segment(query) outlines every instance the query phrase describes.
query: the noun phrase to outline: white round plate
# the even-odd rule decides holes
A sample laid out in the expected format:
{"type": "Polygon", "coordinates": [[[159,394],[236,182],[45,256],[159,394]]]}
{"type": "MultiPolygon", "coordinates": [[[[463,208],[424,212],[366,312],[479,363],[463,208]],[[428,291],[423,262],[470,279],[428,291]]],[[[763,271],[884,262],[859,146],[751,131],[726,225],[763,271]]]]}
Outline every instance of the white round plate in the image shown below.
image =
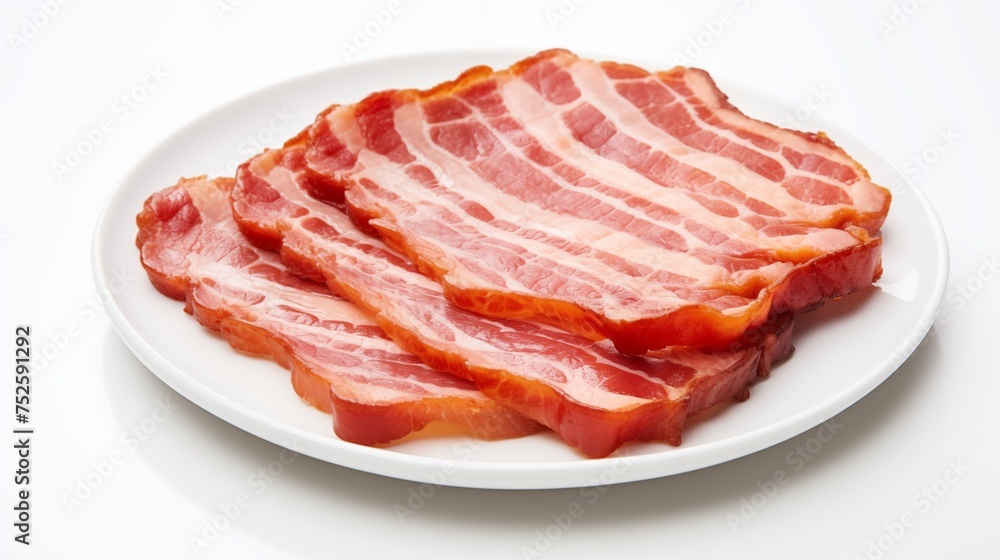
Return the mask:
{"type": "MultiPolygon", "coordinates": [[[[480,63],[503,69],[525,53],[480,51],[417,55],[341,67],[278,84],[222,106],[174,133],[138,164],[111,196],[97,226],[92,257],[97,288],[112,296],[106,306],[113,325],[130,349],[152,372],[186,398],[220,418],[259,437],[328,462],[363,471],[420,482],[478,488],[535,489],[605,485],[667,476],[730,461],[789,439],[829,419],[870,392],[896,370],[928,332],[942,298],[948,269],[946,244],[942,229],[926,199],[884,158],[832,124],[812,121],[865,166],[878,183],[897,186],[891,211],[884,227],[884,277],[875,287],[831,303],[796,320],[795,355],[775,368],[770,378],[754,386],[748,402],[718,407],[688,423],[683,444],[677,448],[661,444],[633,444],[606,459],[586,459],[547,433],[507,441],[481,442],[453,428],[436,426],[387,448],[372,448],[340,441],[333,433],[330,418],[300,401],[290,386],[287,373],[271,361],[239,354],[181,310],[181,304],[158,294],[146,280],[134,245],[135,217],[146,197],[186,176],[227,174],[256,151],[255,144],[277,146],[309,123],[327,104],[353,102],[373,91],[397,87],[427,87],[480,63]]],[[[722,82],[721,87],[746,114],[775,122],[797,107],[755,90],[722,82]]]]}

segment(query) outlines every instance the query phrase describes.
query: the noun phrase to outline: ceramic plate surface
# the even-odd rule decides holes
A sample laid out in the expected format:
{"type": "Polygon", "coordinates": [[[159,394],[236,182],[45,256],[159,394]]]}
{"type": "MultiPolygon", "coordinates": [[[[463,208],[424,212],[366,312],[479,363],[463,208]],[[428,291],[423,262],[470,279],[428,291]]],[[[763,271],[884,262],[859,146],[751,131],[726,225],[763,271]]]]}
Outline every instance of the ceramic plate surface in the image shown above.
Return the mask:
{"type": "MultiPolygon", "coordinates": [[[[264,439],[338,465],[401,479],[466,487],[524,489],[572,487],[627,482],[671,475],[730,461],[789,439],[822,423],[865,396],[898,368],[929,330],[943,295],[947,271],[947,248],[942,229],[926,199],[886,159],[834,125],[813,119],[809,123],[825,132],[868,169],[876,183],[899,186],[884,231],[884,275],[877,285],[796,319],[794,357],[776,366],[770,378],[754,386],[749,401],[712,410],[688,423],[682,447],[636,443],[605,459],[584,459],[550,433],[497,442],[478,441],[455,429],[436,426],[387,448],[371,448],[343,442],[333,434],[330,418],[300,401],[291,388],[286,371],[270,361],[239,354],[181,310],[182,305],[159,294],[145,279],[134,243],[135,218],[147,196],[185,176],[229,174],[263,144],[274,148],[303,128],[328,104],[353,102],[375,90],[403,87],[428,87],[479,63],[502,68],[519,59],[522,53],[480,51],[409,56],[341,67],[278,84],[227,104],[194,121],[164,141],[136,166],[111,196],[97,225],[93,257],[96,284],[112,296],[106,307],[115,328],[132,352],[156,375],[189,400],[222,419],[264,439]],[[123,288],[120,278],[135,278],[123,288]]],[[[797,107],[750,88],[719,82],[736,106],[751,116],[776,122],[797,107]]],[[[638,62],[649,69],[656,63],[638,62]]]]}

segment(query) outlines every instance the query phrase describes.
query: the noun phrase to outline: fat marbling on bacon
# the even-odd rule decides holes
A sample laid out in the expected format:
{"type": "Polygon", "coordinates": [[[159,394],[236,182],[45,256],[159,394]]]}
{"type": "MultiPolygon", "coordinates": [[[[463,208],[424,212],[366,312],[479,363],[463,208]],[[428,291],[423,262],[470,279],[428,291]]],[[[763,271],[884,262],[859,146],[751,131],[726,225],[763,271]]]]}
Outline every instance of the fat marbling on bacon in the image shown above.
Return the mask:
{"type": "Polygon", "coordinates": [[[491,316],[539,320],[595,340],[610,338],[620,351],[635,354],[680,343],[721,349],[777,313],[805,311],[871,284],[881,274],[881,228],[890,204],[889,191],[871,182],[865,169],[825,136],[784,129],[746,116],[731,105],[706,72],[686,67],[653,74],[631,65],[585,60],[560,49],[528,58],[501,72],[480,66],[430,90],[398,90],[375,93],[355,104],[334,106],[321,113],[304,137],[312,193],[325,200],[346,204],[358,224],[371,227],[443,285],[446,296],[458,306],[491,316]]]}
{"type": "Polygon", "coordinates": [[[448,303],[439,284],[418,271],[411,262],[376,238],[360,231],[340,209],[312,198],[302,147],[290,146],[258,155],[240,167],[232,193],[233,214],[247,238],[259,246],[279,250],[284,263],[299,276],[328,283],[332,291],[347,298],[370,313],[393,339],[431,366],[473,381],[487,396],[553,429],[565,441],[590,457],[606,456],[628,441],[664,441],[678,446],[685,418],[722,401],[746,398],[748,385],[757,377],[768,375],[772,363],[791,353],[791,318],[778,317],[727,351],[710,351],[687,347],[673,347],[648,353],[642,357],[621,355],[608,341],[595,342],[543,324],[511,319],[491,319],[448,303]]]}
{"type": "Polygon", "coordinates": [[[220,333],[236,349],[269,356],[292,371],[292,383],[297,393],[313,406],[333,414],[334,432],[343,440],[366,445],[385,444],[421,429],[431,421],[446,421],[464,425],[479,437],[492,439],[522,436],[542,429],[539,424],[489,398],[468,381],[432,369],[391,341],[373,319],[352,303],[332,295],[324,285],[303,280],[289,273],[276,254],[252,246],[240,232],[233,220],[228,195],[234,181],[230,179],[186,179],[149,197],[137,219],[139,232],[136,240],[144,268],[155,287],[169,297],[186,301],[186,309],[205,326],[220,333]]]}

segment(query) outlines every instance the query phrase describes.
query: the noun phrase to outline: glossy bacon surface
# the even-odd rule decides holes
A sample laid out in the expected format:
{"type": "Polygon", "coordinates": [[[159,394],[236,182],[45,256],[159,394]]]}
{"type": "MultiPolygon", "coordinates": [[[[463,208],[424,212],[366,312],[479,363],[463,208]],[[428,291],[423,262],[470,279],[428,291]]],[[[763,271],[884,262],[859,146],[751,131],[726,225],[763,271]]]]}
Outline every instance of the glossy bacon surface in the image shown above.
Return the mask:
{"type": "Polygon", "coordinates": [[[771,363],[791,353],[791,319],[783,316],[755,332],[756,336],[731,351],[708,351],[687,347],[670,347],[640,357],[621,355],[608,340],[595,342],[540,323],[484,317],[449,303],[439,283],[420,273],[411,262],[378,239],[359,230],[343,212],[308,195],[315,188],[306,169],[304,148],[291,147],[261,154],[240,167],[232,196],[234,216],[246,235],[258,245],[280,250],[283,262],[298,275],[327,282],[331,289],[368,311],[394,340],[434,367],[474,381],[489,397],[550,427],[569,444],[592,458],[608,455],[629,441],[661,441],[679,445],[685,418],[722,401],[746,398],[749,383],[770,371],[771,363]]]}
{"type": "Polygon", "coordinates": [[[447,421],[465,426],[482,438],[509,438],[537,432],[542,426],[487,397],[470,382],[425,366],[417,357],[396,345],[368,314],[346,300],[332,295],[324,285],[303,280],[289,273],[276,254],[252,246],[240,232],[232,218],[229,195],[233,179],[190,179],[151,195],[138,217],[137,243],[143,265],[152,283],[164,294],[186,302],[186,309],[203,325],[218,332],[238,350],[269,356],[292,371],[292,385],[303,399],[319,409],[333,414],[335,432],[343,440],[368,445],[385,444],[423,428],[432,421],[447,421]]]}
{"type": "Polygon", "coordinates": [[[375,93],[356,104],[330,107],[295,144],[306,144],[310,191],[324,200],[344,203],[360,225],[373,228],[443,286],[446,297],[461,307],[492,316],[543,321],[595,340],[610,338],[620,351],[634,354],[681,343],[722,349],[775,314],[808,310],[829,299],[866,287],[881,274],[881,228],[891,200],[887,190],[871,182],[865,169],[825,136],[788,130],[748,117],[732,106],[705,71],[683,67],[655,74],[633,66],[581,59],[566,51],[545,51],[499,72],[482,66],[427,91],[403,90],[375,93]]]}

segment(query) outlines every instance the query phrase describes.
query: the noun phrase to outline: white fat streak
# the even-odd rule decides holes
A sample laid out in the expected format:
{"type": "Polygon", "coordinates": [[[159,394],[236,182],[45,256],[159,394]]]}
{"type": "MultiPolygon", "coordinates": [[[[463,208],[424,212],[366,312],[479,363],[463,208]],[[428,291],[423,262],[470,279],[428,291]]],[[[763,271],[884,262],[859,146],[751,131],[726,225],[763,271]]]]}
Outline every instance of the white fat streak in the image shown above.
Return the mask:
{"type": "Polygon", "coordinates": [[[311,292],[294,288],[259,277],[216,261],[206,260],[198,265],[192,272],[206,278],[211,278],[221,284],[236,290],[253,292],[263,294],[272,308],[281,305],[286,305],[326,320],[340,321],[357,325],[377,325],[373,318],[351,302],[334,296],[311,292]]]}
{"type": "MultiPolygon", "coordinates": [[[[187,275],[205,289],[210,289],[202,280],[211,278],[216,284],[237,291],[258,293],[266,296],[263,302],[251,305],[213,289],[228,308],[248,309],[254,318],[248,320],[274,334],[314,344],[318,341],[339,337],[362,347],[378,349],[389,353],[408,354],[390,339],[363,336],[356,333],[333,332],[320,326],[288,322],[269,315],[268,311],[283,304],[326,320],[341,321],[361,326],[378,326],[373,317],[349,301],[333,296],[299,290],[256,276],[227,264],[193,253],[188,255],[190,266],[187,275]]],[[[353,394],[369,402],[404,402],[424,399],[428,396],[366,383],[364,376],[344,375],[336,371],[334,364],[320,362],[307,355],[299,355],[298,358],[316,370],[324,372],[342,388],[349,387],[353,394]]],[[[215,231],[242,241],[242,236],[232,218],[230,205],[224,193],[213,186],[209,188],[187,188],[195,205],[215,231]]],[[[433,397],[453,395],[479,399],[486,398],[478,391],[438,385],[408,378],[406,382],[424,387],[433,397]]],[[[272,265],[283,270],[279,257],[268,251],[258,251],[260,258],[257,262],[272,265]]],[[[324,205],[303,195],[295,201],[320,210],[324,205]]],[[[366,376],[380,374],[389,379],[396,378],[391,371],[367,371],[366,376]]],[[[274,171],[289,173],[281,168],[274,168],[274,171]]]]}
{"type": "MultiPolygon", "coordinates": [[[[587,221],[551,212],[502,193],[468,169],[467,164],[434,145],[425,135],[424,119],[418,107],[411,104],[400,108],[397,113],[396,126],[413,154],[436,175],[443,185],[460,193],[462,198],[482,205],[497,217],[596,249],[631,258],[633,252],[652,250],[648,245],[629,247],[630,236],[587,221]]],[[[645,278],[625,275],[593,256],[582,256],[546,243],[520,237],[517,233],[500,230],[485,222],[470,219],[462,223],[474,228],[484,237],[500,239],[526,250],[525,258],[545,258],[643,296],[643,300],[652,304],[645,309],[623,307],[601,288],[570,274],[574,280],[588,285],[600,295],[600,300],[577,301],[583,306],[596,309],[612,320],[633,320],[687,303],[667,286],[651,283],[645,278]]],[[[422,188],[407,190],[405,194],[409,202],[445,207],[461,216],[465,211],[422,188]]],[[[481,278],[455,274],[455,286],[494,288],[492,283],[481,283],[481,278]]],[[[385,163],[376,159],[381,157],[366,150],[362,157],[372,158],[366,163],[369,171],[385,169],[385,163]]],[[[504,271],[494,271],[503,274],[508,280],[507,290],[534,293],[518,285],[517,289],[511,287],[517,280],[504,271]]],[[[390,174],[378,171],[377,181],[391,180],[390,174]]],[[[481,258],[472,252],[464,252],[462,258],[476,260],[481,258]]],[[[557,297],[561,294],[541,294],[557,297]]],[[[572,293],[567,299],[574,301],[572,293]]]]}
{"type": "MultiPolygon", "coordinates": [[[[610,392],[598,380],[593,366],[570,365],[556,357],[562,351],[560,343],[554,343],[551,353],[517,352],[491,347],[486,351],[470,354],[462,353],[468,365],[475,368],[508,372],[525,379],[541,381],[545,384],[556,389],[572,401],[591,408],[609,410],[622,410],[651,403],[650,399],[610,392]],[[556,369],[566,381],[560,383],[538,374],[543,369],[556,369]]],[[[628,369],[612,363],[585,349],[598,362],[618,369],[621,375],[629,375],[649,381],[666,389],[667,395],[657,400],[663,402],[680,399],[686,391],[667,386],[661,379],[647,375],[641,371],[628,369]]],[[[454,343],[464,345],[467,338],[454,343]]],[[[507,332],[518,332],[505,327],[507,332]]],[[[590,343],[581,339],[581,345],[590,343]]]]}
{"type": "MultiPolygon", "coordinates": [[[[336,208],[313,198],[299,188],[294,171],[280,166],[275,166],[266,171],[265,175],[268,182],[281,193],[283,198],[308,210],[308,214],[295,218],[288,216],[281,217],[284,224],[299,234],[313,241],[314,246],[334,256],[338,254],[352,254],[360,261],[370,257],[361,252],[341,243],[337,243],[333,246],[327,241],[304,227],[301,222],[310,217],[315,217],[338,230],[341,235],[393,254],[402,259],[407,259],[380,240],[363,233],[353,224],[348,216],[336,208]]],[[[410,285],[418,285],[426,289],[441,291],[440,285],[423,275],[415,274],[409,280],[410,285]]]]}
{"type": "MultiPolygon", "coordinates": [[[[356,229],[347,216],[329,205],[311,197],[299,188],[294,172],[287,168],[277,165],[275,159],[280,152],[271,152],[272,157],[266,160],[260,155],[254,162],[254,172],[260,173],[273,188],[280,192],[283,198],[309,211],[309,215],[314,215],[341,231],[352,231],[356,229]]],[[[291,216],[283,216],[279,218],[287,225],[302,221],[306,216],[295,218],[291,216]]]]}
{"type": "MultiPolygon", "coordinates": [[[[870,211],[878,211],[882,199],[880,194],[864,176],[857,163],[840,151],[808,140],[787,130],[752,119],[738,112],[725,109],[717,109],[713,112],[724,122],[732,126],[745,129],[806,154],[817,153],[827,159],[855,170],[860,178],[856,181],[848,183],[808,171],[797,169],[780,153],[768,153],[785,167],[786,177],[800,176],[814,179],[838,186],[848,193],[854,203],[821,206],[806,203],[787,194],[779,200],[782,205],[778,207],[790,214],[810,220],[822,219],[842,208],[849,207],[870,211]]],[[[711,99],[717,95],[716,90],[706,77],[692,73],[687,75],[687,84],[698,98],[711,99]]],[[[746,147],[756,151],[761,151],[748,140],[740,138],[731,132],[700,121],[686,101],[679,99],[691,115],[702,124],[746,147]]]]}
{"type": "MultiPolygon", "coordinates": [[[[749,170],[741,163],[717,154],[693,149],[646,119],[642,112],[615,90],[613,81],[607,78],[599,68],[591,65],[577,63],[566,69],[572,74],[578,87],[589,95],[584,96],[611,120],[625,114],[631,114],[636,117],[627,122],[619,119],[614,121],[622,132],[659,149],[681,162],[703,171],[720,179],[737,177],[741,179],[732,185],[748,195],[759,199],[791,215],[799,214],[803,203],[791,196],[781,186],[749,170]]],[[[727,129],[714,127],[702,121],[688,103],[677,94],[667,88],[675,100],[702,129],[710,129],[715,134],[731,143],[744,147],[756,153],[762,153],[761,149],[727,129]]],[[[783,165],[786,175],[796,172],[778,153],[768,152],[762,154],[777,161],[783,165]]],[[[654,83],[666,89],[666,84],[651,76],[640,81],[654,83]]],[[[741,206],[738,202],[721,199],[731,204],[741,206]]]]}
{"type": "MultiPolygon", "coordinates": [[[[557,369],[565,378],[567,383],[546,382],[574,400],[588,406],[612,410],[621,409],[648,403],[646,399],[606,392],[596,385],[588,375],[589,368],[574,368],[546,353],[512,352],[498,348],[488,340],[472,337],[429,312],[425,314],[417,311],[407,301],[406,305],[390,304],[381,306],[380,314],[399,327],[413,334],[430,347],[441,351],[458,353],[470,367],[489,370],[506,371],[523,379],[539,380],[538,372],[544,367],[557,369]],[[447,329],[454,340],[448,340],[439,334],[440,329],[447,329]]],[[[373,257],[358,248],[322,239],[300,226],[293,225],[304,235],[309,236],[320,250],[344,263],[369,260],[373,257]]],[[[399,269],[386,272],[404,277],[408,283],[420,285],[444,300],[444,296],[440,285],[415,272],[399,269]]],[[[624,375],[637,375],[662,385],[662,381],[637,371],[623,369],[618,366],[624,375]]],[[[475,320],[492,322],[509,332],[516,332],[502,322],[476,316],[475,320]]],[[[559,355],[561,344],[553,341],[553,355],[559,355]]],[[[340,212],[330,207],[319,218],[326,219],[327,211],[340,212]]],[[[679,398],[682,394],[674,390],[673,398],[679,398]]],[[[378,246],[380,241],[370,239],[371,244],[378,246]]],[[[581,338],[583,344],[589,343],[581,338]]]]}
{"type": "MultiPolygon", "coordinates": [[[[500,202],[473,195],[472,191],[487,193],[495,190],[460,162],[449,156],[432,162],[423,152],[427,149],[424,143],[414,147],[414,140],[423,136],[423,117],[418,108],[411,104],[399,109],[396,120],[397,130],[419,163],[429,168],[443,187],[461,193],[463,199],[478,202],[495,214],[502,207],[500,202]],[[408,129],[407,124],[416,126],[417,130],[408,129]]],[[[381,155],[366,149],[357,156],[366,169],[362,174],[403,199],[416,210],[413,215],[395,219],[398,226],[406,228],[405,221],[429,214],[428,218],[434,220],[434,209],[438,207],[462,217],[467,213],[452,202],[437,196],[420,185],[414,186],[414,181],[398,170],[399,166],[381,155]]],[[[433,240],[423,240],[418,231],[411,231],[411,236],[422,241],[423,245],[434,245],[435,253],[448,260],[448,281],[456,287],[469,289],[482,288],[496,289],[496,285],[482,279],[463,263],[479,260],[480,256],[461,247],[440,248],[433,240]]],[[[528,258],[549,253],[550,247],[517,237],[509,232],[502,232],[481,221],[466,219],[461,224],[477,230],[481,238],[502,240],[530,250],[519,257],[528,258]]],[[[500,287],[516,293],[530,293],[529,289],[505,271],[493,271],[503,276],[504,285],[500,287]]],[[[349,128],[338,126],[337,133],[347,133],[347,142],[363,147],[366,143],[353,126],[349,128]]],[[[514,219],[521,225],[532,219],[531,215],[514,219]]],[[[380,201],[384,206],[392,203],[380,201]]]]}
{"type": "MultiPolygon", "coordinates": [[[[379,312],[389,320],[419,337],[431,347],[446,351],[456,348],[470,367],[509,372],[525,379],[537,379],[541,364],[561,372],[568,382],[559,384],[547,381],[571,399],[584,405],[608,410],[623,409],[649,403],[648,399],[604,391],[589,375],[590,368],[575,368],[544,353],[513,353],[497,348],[488,341],[469,336],[459,329],[440,323],[451,331],[455,341],[442,339],[428,324],[435,317],[415,315],[406,310],[411,306],[384,306],[379,312]]],[[[382,242],[359,233],[340,211],[310,197],[298,189],[294,175],[290,170],[275,166],[267,171],[267,180],[288,200],[308,209],[311,215],[336,226],[349,235],[364,236],[364,240],[371,245],[389,250],[382,242]]],[[[287,224],[312,239],[317,248],[336,258],[363,261],[374,258],[358,248],[320,238],[300,225],[304,215],[287,224]]],[[[611,363],[595,353],[587,351],[599,362],[619,369],[623,375],[634,375],[666,387],[669,400],[683,397],[684,390],[667,386],[661,379],[611,363]]],[[[408,282],[430,290],[444,298],[440,285],[419,274],[400,269],[395,273],[406,276],[408,282]]],[[[492,321],[508,332],[516,332],[504,323],[477,316],[476,320],[492,321]]],[[[558,355],[561,344],[553,340],[553,355],[558,355]]],[[[591,344],[581,338],[581,344],[591,344]]]]}
{"type": "MultiPolygon", "coordinates": [[[[558,359],[562,344],[553,340],[551,353],[513,352],[494,346],[491,341],[471,336],[456,327],[446,324],[443,317],[414,313],[412,305],[389,305],[379,310],[388,320],[415,335],[431,348],[459,354],[471,368],[508,372],[518,377],[531,380],[541,379],[538,373],[543,367],[557,369],[566,379],[566,383],[558,383],[545,379],[546,384],[556,388],[568,397],[587,406],[605,409],[621,409],[650,402],[633,396],[609,393],[596,386],[588,375],[589,368],[574,368],[558,359]],[[442,328],[447,328],[454,340],[443,339],[437,332],[442,328]],[[437,328],[431,328],[432,322],[437,328]]],[[[351,247],[339,246],[329,248],[340,256],[358,259],[369,259],[373,257],[351,247]]],[[[519,333],[501,321],[497,321],[476,315],[473,320],[491,322],[507,332],[519,333]]],[[[650,379],[662,386],[662,381],[647,376],[641,372],[623,369],[618,366],[623,375],[634,375],[650,379]]],[[[408,280],[421,275],[401,270],[399,274],[407,276],[408,280]]],[[[436,283],[436,294],[445,297],[436,283]]],[[[581,339],[581,345],[590,343],[581,339]]],[[[600,356],[595,356],[600,361],[605,362],[600,356]]]]}
{"type": "MultiPolygon", "coordinates": [[[[502,97],[512,115],[516,116],[528,134],[538,140],[543,147],[579,169],[585,169],[587,176],[609,186],[628,192],[632,182],[641,181],[654,185],[651,181],[632,170],[595,155],[581,143],[575,140],[559,119],[551,119],[552,111],[546,107],[536,91],[521,80],[507,82],[502,88],[502,97]]],[[[627,256],[629,261],[661,270],[668,270],[697,279],[702,285],[728,278],[729,274],[722,266],[706,263],[688,253],[669,250],[586,218],[565,217],[556,212],[545,210],[532,203],[524,203],[526,210],[541,218],[543,224],[565,222],[571,223],[578,234],[598,239],[590,244],[614,255],[627,256]]],[[[684,237],[689,246],[709,246],[681,226],[655,220],[630,206],[623,200],[593,189],[575,186],[547,167],[537,165],[523,157],[519,157],[564,189],[598,200],[632,216],[657,224],[684,237]]],[[[656,190],[650,189],[648,193],[636,188],[630,192],[677,210],[670,202],[659,202],[653,198],[668,189],[655,184],[656,190]]],[[[493,131],[495,136],[510,154],[521,154],[522,150],[499,132],[493,131]]],[[[684,199],[691,203],[689,216],[708,212],[682,194],[684,199]]],[[[484,123],[486,117],[477,117],[484,123]]]]}
{"type": "MultiPolygon", "coordinates": [[[[647,120],[641,112],[613,88],[613,84],[597,65],[576,63],[568,68],[582,94],[580,103],[586,101],[593,105],[612,121],[620,132],[663,151],[676,160],[718,178],[740,178],[727,183],[749,196],[764,201],[792,217],[810,221],[824,218],[844,205],[822,206],[807,204],[793,197],[780,185],[746,169],[741,163],[717,154],[692,149],[647,120]]],[[[825,251],[840,249],[856,242],[853,237],[842,232],[817,229],[803,235],[772,237],[763,235],[743,220],[718,215],[705,209],[680,189],[665,188],[645,178],[627,166],[600,157],[605,163],[588,165],[585,169],[603,181],[615,181],[615,173],[626,176],[628,180],[617,179],[613,184],[694,217],[712,228],[767,250],[812,247],[825,251]]],[[[760,149],[729,130],[712,127],[699,119],[691,106],[674,94],[695,122],[732,142],[758,153],[760,149]]],[[[784,165],[786,176],[800,175],[830,182],[827,178],[794,169],[779,153],[765,153],[784,165]]],[[[700,191],[701,195],[738,207],[743,214],[756,214],[741,203],[700,191]]],[[[564,134],[571,134],[559,118],[551,118],[564,134]]],[[[779,221],[789,222],[788,217],[779,221]]],[[[656,80],[650,76],[646,81],[656,80]]]]}
{"type": "MultiPolygon", "coordinates": [[[[526,228],[534,229],[559,238],[565,238],[618,255],[629,255],[632,261],[655,266],[643,252],[656,253],[647,245],[634,244],[630,247],[610,242],[612,235],[621,239],[629,236],[580,220],[547,211],[534,204],[524,202],[501,193],[469,169],[463,162],[444,152],[425,139],[424,118],[418,107],[410,103],[397,111],[396,126],[402,138],[418,161],[433,171],[442,186],[460,193],[464,199],[479,203],[496,216],[526,228]]],[[[413,188],[413,182],[397,170],[398,166],[385,157],[370,150],[364,150],[357,156],[365,170],[362,174],[404,199],[419,212],[439,206],[461,217],[466,212],[453,203],[435,195],[420,186],[413,188]]],[[[462,223],[476,229],[482,237],[500,239],[514,245],[528,249],[528,253],[519,255],[524,258],[546,257],[561,264],[575,269],[580,256],[544,243],[522,238],[513,233],[497,229],[484,222],[470,219],[462,223]]],[[[437,254],[449,261],[447,280],[458,289],[496,289],[496,284],[485,280],[464,265],[464,261],[477,261],[481,256],[458,247],[449,247],[443,250],[432,242],[424,241],[437,254]]],[[[620,273],[596,259],[587,260],[587,272],[605,280],[617,277],[616,283],[639,293],[649,294],[649,283],[620,273]]],[[[336,135],[348,145],[363,146],[365,141],[357,127],[343,119],[333,119],[331,114],[330,125],[336,135]]],[[[499,287],[517,293],[534,293],[509,274],[502,274],[505,284],[499,287]]],[[[663,293],[665,305],[685,304],[671,290],[663,293]]],[[[598,293],[604,293],[599,287],[581,278],[573,278],[598,293]]],[[[623,309],[620,317],[626,321],[638,315],[623,309]]],[[[587,301],[583,305],[594,306],[595,301],[587,301]]],[[[612,301],[611,310],[620,307],[612,301]]],[[[607,316],[615,318],[613,310],[607,316]]],[[[412,235],[419,239],[419,231],[412,235]]]]}
{"type": "MultiPolygon", "coordinates": [[[[526,132],[534,137],[544,147],[579,169],[585,169],[588,177],[633,195],[672,209],[741,241],[750,242],[763,249],[770,249],[782,245],[768,237],[759,235],[758,231],[742,220],[720,216],[706,209],[690,197],[686,190],[665,187],[650,180],[630,167],[594,154],[589,148],[574,139],[572,133],[542,97],[531,87],[520,80],[506,82],[502,88],[504,102],[510,112],[518,117],[526,132]]],[[[644,245],[627,253],[631,260],[663,270],[673,271],[699,279],[702,285],[739,284],[753,277],[765,275],[777,279],[788,271],[788,265],[777,263],[758,269],[732,272],[721,266],[709,264],[688,254],[657,250],[639,239],[635,241],[644,245]]],[[[628,213],[664,226],[682,235],[690,247],[701,247],[710,252],[717,253],[715,249],[684,228],[661,222],[636,209],[631,208],[621,199],[590,189],[579,189],[550,174],[566,188],[583,192],[628,213]]],[[[623,113],[634,114],[639,113],[634,109],[623,113]]],[[[706,156],[693,153],[688,158],[706,156]]],[[[786,242],[794,238],[790,237],[783,238],[786,242]]],[[[509,149],[516,150],[512,145],[507,144],[509,149]]]]}
{"type": "MultiPolygon", "coordinates": [[[[501,90],[504,102],[512,114],[517,115],[526,132],[534,137],[544,147],[575,167],[586,170],[587,176],[604,184],[679,212],[686,217],[707,223],[712,228],[744,241],[759,238],[757,231],[743,221],[719,216],[692,200],[686,191],[664,187],[648,179],[630,167],[594,154],[589,148],[574,139],[570,131],[535,90],[521,80],[507,82],[501,90]]],[[[634,245],[607,249],[618,255],[628,254],[631,260],[661,270],[666,270],[698,279],[699,285],[712,287],[732,283],[739,284],[751,277],[766,274],[776,278],[787,272],[787,266],[777,264],[754,270],[732,272],[721,266],[708,263],[689,254],[664,250],[630,236],[634,245]]],[[[700,247],[717,254],[715,249],[695,236],[685,228],[659,221],[637,209],[631,208],[621,199],[594,190],[574,187],[545,168],[541,168],[564,188],[584,193],[625,212],[672,230],[683,236],[689,247],[700,247]]],[[[756,245],[766,249],[772,242],[762,242],[758,239],[756,245]]],[[[519,149],[504,141],[510,151],[519,149]]],[[[727,311],[737,312],[741,307],[727,311]]],[[[617,240],[628,234],[621,233],[617,240]]]]}
{"type": "MultiPolygon", "coordinates": [[[[420,208],[414,201],[425,200],[430,197],[421,197],[424,189],[410,189],[413,181],[398,171],[399,166],[386,158],[369,150],[361,150],[356,155],[361,171],[355,172],[355,177],[368,176],[383,188],[396,194],[407,193],[405,200],[415,208],[420,208]],[[390,170],[388,173],[378,173],[382,169],[390,170]]],[[[449,282],[458,287],[465,287],[461,279],[478,276],[467,268],[455,254],[464,254],[468,259],[468,253],[457,248],[444,250],[436,244],[413,234],[407,236],[407,241],[417,247],[419,252],[425,255],[432,255],[435,262],[446,261],[444,268],[453,271],[449,276],[449,282]]],[[[366,141],[353,118],[338,118],[335,110],[326,118],[331,130],[346,146],[366,146],[366,141]]],[[[375,198],[374,204],[388,211],[389,217],[373,219],[371,224],[396,229],[404,227],[400,222],[406,219],[398,219],[399,209],[392,209],[393,203],[375,198]]],[[[507,289],[524,291],[524,286],[507,277],[507,289]]],[[[445,177],[441,184],[451,185],[445,177]]],[[[434,200],[438,203],[445,204],[445,200],[434,200]]],[[[450,205],[452,211],[462,212],[450,205]]],[[[359,184],[352,188],[363,189],[359,184]]]]}
{"type": "MultiPolygon", "coordinates": [[[[644,132],[658,133],[660,137],[651,139],[642,134],[642,129],[654,128],[644,120],[637,119],[636,115],[642,115],[633,107],[616,107],[614,103],[602,103],[603,98],[611,97],[610,93],[589,91],[606,84],[607,80],[596,86],[588,86],[584,80],[578,80],[577,85],[584,94],[579,100],[569,105],[555,109],[533,88],[521,80],[510,80],[501,89],[503,100],[510,112],[517,117],[528,133],[534,137],[547,149],[578,169],[584,170],[588,177],[632,195],[674,210],[683,215],[701,222],[714,229],[744,240],[759,237],[757,230],[742,220],[720,216],[706,209],[692,198],[687,190],[662,186],[627,165],[602,157],[577,140],[561,118],[561,113],[586,103],[593,105],[613,121],[618,130],[665,152],[673,158],[700,161],[708,160],[708,154],[693,151],[673,139],[658,129],[644,132]]],[[[641,211],[630,207],[620,199],[593,191],[592,196],[631,214],[640,216],[654,223],[659,223],[641,211]]],[[[660,223],[684,236],[689,245],[713,249],[684,228],[660,223]]],[[[697,168],[716,174],[719,170],[709,171],[710,165],[703,164],[697,168]]],[[[707,192],[700,194],[712,198],[707,192]]]]}
{"type": "MultiPolygon", "coordinates": [[[[336,339],[364,348],[380,350],[392,354],[409,354],[389,339],[339,331],[332,331],[319,325],[291,322],[268,314],[271,310],[281,306],[287,306],[313,315],[323,320],[340,321],[361,326],[378,326],[373,318],[352,303],[332,296],[303,291],[248,274],[244,271],[216,261],[206,260],[199,263],[191,272],[192,279],[213,279],[218,287],[261,294],[266,298],[262,301],[251,305],[202,284],[205,289],[211,289],[224,301],[228,309],[239,308],[249,312],[252,317],[240,317],[272,333],[317,347],[323,347],[323,341],[336,339]]],[[[298,359],[316,371],[321,372],[341,390],[348,388],[356,399],[376,403],[419,401],[429,396],[440,397],[451,395],[482,399],[486,397],[478,391],[434,384],[410,377],[405,379],[407,383],[424,388],[430,395],[418,394],[402,389],[371,384],[374,375],[394,380],[400,378],[389,370],[368,369],[361,373],[345,371],[335,363],[327,363],[307,354],[296,354],[298,359]]]]}

